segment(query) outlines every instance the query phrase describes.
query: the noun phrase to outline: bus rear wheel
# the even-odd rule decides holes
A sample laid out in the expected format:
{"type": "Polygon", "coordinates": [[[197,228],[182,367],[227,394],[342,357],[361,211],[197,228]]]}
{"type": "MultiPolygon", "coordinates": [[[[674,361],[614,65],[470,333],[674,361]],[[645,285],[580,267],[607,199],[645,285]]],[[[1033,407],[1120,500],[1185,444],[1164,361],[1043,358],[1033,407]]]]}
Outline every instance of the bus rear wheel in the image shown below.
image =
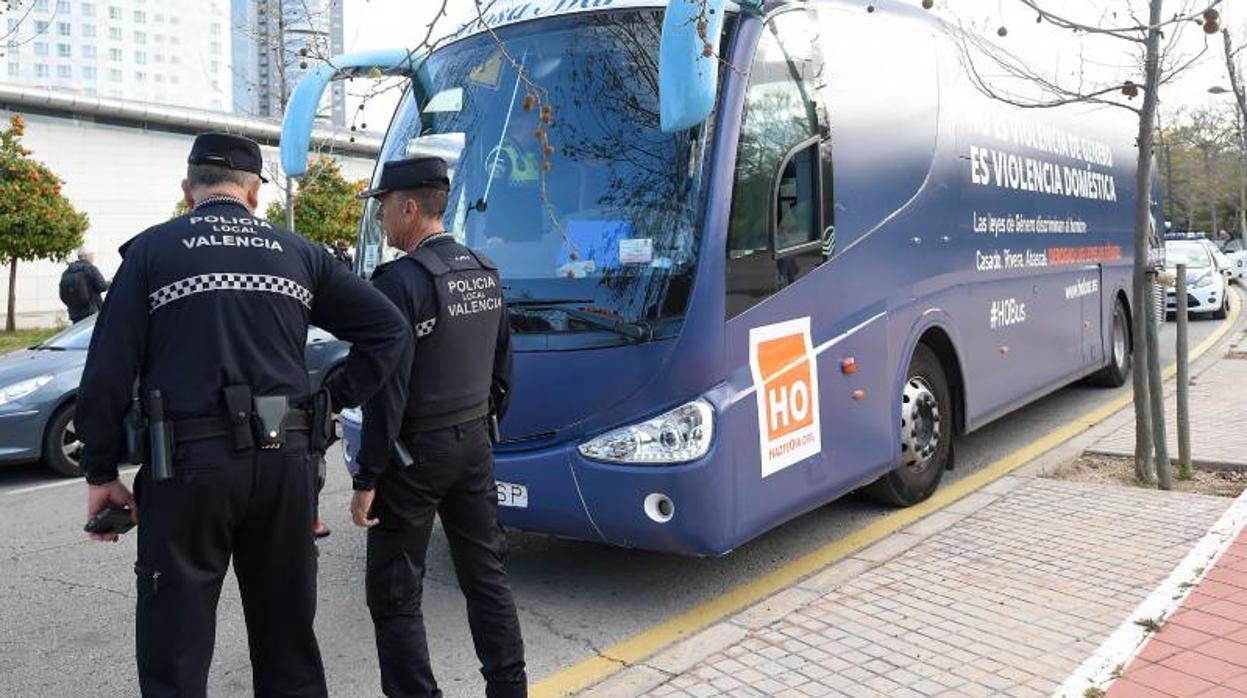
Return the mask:
{"type": "Polygon", "coordinates": [[[1113,315],[1112,339],[1110,347],[1109,363],[1102,369],[1090,377],[1091,382],[1096,385],[1113,388],[1122,386],[1130,376],[1132,365],[1132,351],[1130,330],[1125,304],[1119,298],[1115,303],[1113,315]]]}
{"type": "Polygon", "coordinates": [[[901,454],[898,467],[866,487],[865,492],[871,497],[896,506],[909,506],[927,499],[935,491],[951,461],[953,416],[951,394],[942,365],[932,350],[925,345],[919,345],[915,350],[902,392],[900,411],[901,454]]]}

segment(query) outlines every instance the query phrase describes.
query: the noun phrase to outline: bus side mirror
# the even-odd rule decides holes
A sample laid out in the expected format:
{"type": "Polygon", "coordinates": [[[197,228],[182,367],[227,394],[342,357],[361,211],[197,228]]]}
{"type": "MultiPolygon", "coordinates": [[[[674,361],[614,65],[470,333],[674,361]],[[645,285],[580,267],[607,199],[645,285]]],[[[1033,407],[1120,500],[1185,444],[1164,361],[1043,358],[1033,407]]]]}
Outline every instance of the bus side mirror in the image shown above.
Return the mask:
{"type": "Polygon", "coordinates": [[[391,49],[364,52],[337,56],[314,67],[300,80],[288,101],[283,121],[280,142],[280,157],[283,171],[290,177],[299,177],[306,173],[314,123],[324,93],[330,82],[350,77],[411,76],[423,58],[422,54],[411,52],[405,49],[391,49]]]}
{"type": "Polygon", "coordinates": [[[659,88],[660,106],[660,124],[663,132],[671,133],[691,128],[705,121],[713,108],[717,93],[719,66],[719,46],[725,11],[726,0],[671,0],[664,14],[660,48],[659,88]],[[705,39],[698,31],[705,21],[705,39]],[[711,52],[707,56],[707,45],[711,52]]]}

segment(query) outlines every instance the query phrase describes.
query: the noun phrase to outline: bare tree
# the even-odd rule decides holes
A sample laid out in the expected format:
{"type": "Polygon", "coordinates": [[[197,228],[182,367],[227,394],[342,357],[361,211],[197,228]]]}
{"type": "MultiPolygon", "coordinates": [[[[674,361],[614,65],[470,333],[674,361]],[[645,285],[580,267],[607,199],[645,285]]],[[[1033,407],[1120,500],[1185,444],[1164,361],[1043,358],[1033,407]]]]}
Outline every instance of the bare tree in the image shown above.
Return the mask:
{"type": "MultiPolygon", "coordinates": [[[[1198,60],[1207,51],[1207,44],[1193,55],[1182,55],[1176,48],[1181,29],[1198,22],[1207,35],[1220,30],[1219,0],[1197,4],[1183,0],[1179,12],[1165,19],[1162,0],[1146,0],[1146,18],[1138,10],[1137,3],[1089,4],[1083,10],[1099,17],[1076,18],[1050,10],[1042,0],[1015,0],[1021,7],[1034,13],[1038,21],[1079,36],[1084,43],[1092,39],[1120,42],[1128,63],[1098,79],[1093,65],[1081,54],[1072,71],[1052,74],[1035,69],[977,31],[963,31],[962,54],[967,69],[977,89],[993,99],[1021,108],[1048,108],[1071,104],[1098,104],[1130,110],[1138,119],[1134,248],[1133,313],[1132,332],[1135,357],[1146,356],[1146,371],[1133,370],[1134,407],[1136,423],[1135,473],[1141,482],[1152,481],[1152,456],[1155,452],[1155,472],[1161,488],[1170,488],[1170,469],[1164,434],[1163,387],[1159,365],[1156,314],[1152,309],[1154,280],[1149,273],[1149,241],[1153,232],[1150,199],[1155,122],[1160,88],[1198,60]],[[1141,104],[1134,103],[1141,93],[1141,104]]],[[[1007,37],[1008,29],[1002,21],[995,34],[1001,39],[1007,37]]],[[[923,0],[925,8],[934,5],[930,0],[923,0]]]]}
{"type": "Polygon", "coordinates": [[[0,0],[0,57],[4,57],[11,48],[27,44],[41,37],[49,36],[51,24],[50,20],[44,29],[23,36],[22,27],[26,25],[35,7],[34,0],[0,0]]]}
{"type": "Polygon", "coordinates": [[[1157,140],[1161,145],[1162,178],[1166,199],[1166,218],[1180,230],[1211,230],[1212,210],[1214,206],[1219,219],[1229,219],[1231,210],[1235,218],[1241,218],[1244,208],[1242,193],[1243,177],[1240,147],[1241,143],[1237,109],[1227,104],[1223,110],[1179,111],[1171,115],[1164,128],[1157,128],[1157,140]],[[1239,156],[1231,159],[1214,155],[1206,166],[1202,144],[1210,139],[1214,142],[1206,146],[1216,152],[1224,150],[1238,152],[1239,156]]]}
{"type": "Polygon", "coordinates": [[[1203,168],[1205,203],[1209,210],[1211,233],[1215,234],[1220,227],[1218,220],[1218,198],[1217,186],[1218,178],[1214,176],[1214,168],[1219,157],[1227,150],[1234,147],[1237,140],[1237,135],[1234,122],[1238,119],[1231,119],[1221,110],[1205,107],[1192,112],[1184,124],[1175,129],[1174,136],[1175,141],[1192,147],[1199,152],[1203,168]]]}
{"type": "Polygon", "coordinates": [[[1241,72],[1239,64],[1239,54],[1243,49],[1242,45],[1236,48],[1229,27],[1222,30],[1225,66],[1229,77],[1235,105],[1236,117],[1234,124],[1239,156],[1239,203],[1238,207],[1240,236],[1247,244],[1247,94],[1241,81],[1241,72]]]}

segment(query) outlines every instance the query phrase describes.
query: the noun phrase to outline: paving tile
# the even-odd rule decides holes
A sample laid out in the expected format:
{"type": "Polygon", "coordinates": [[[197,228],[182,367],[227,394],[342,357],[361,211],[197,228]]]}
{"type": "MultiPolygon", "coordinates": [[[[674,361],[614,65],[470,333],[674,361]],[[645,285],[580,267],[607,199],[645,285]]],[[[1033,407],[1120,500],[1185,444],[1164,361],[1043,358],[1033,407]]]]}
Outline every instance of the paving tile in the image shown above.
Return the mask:
{"type": "Polygon", "coordinates": [[[706,658],[744,639],[748,633],[744,628],[730,623],[718,623],[677,644],[648,660],[646,664],[670,674],[679,674],[687,670],[706,658]]]}
{"type": "Polygon", "coordinates": [[[1247,625],[1247,606],[1228,600],[1223,599],[1201,606],[1199,610],[1231,620],[1238,622],[1240,626],[1247,625]]]}
{"type": "Polygon", "coordinates": [[[1241,587],[1226,584],[1210,579],[1204,579],[1199,583],[1195,590],[1202,594],[1219,598],[1232,598],[1240,595],[1247,594],[1241,587]]]}
{"type": "Polygon", "coordinates": [[[1221,682],[1223,686],[1247,693],[1247,672],[1246,672],[1233,677],[1226,679],[1221,682]]]}
{"type": "Polygon", "coordinates": [[[733,618],[733,622],[740,626],[751,629],[759,629],[784,618],[796,610],[809,603],[819,596],[816,592],[800,587],[792,587],[778,593],[758,603],[733,618]]]}
{"type": "Polygon", "coordinates": [[[1181,648],[1192,649],[1214,638],[1213,635],[1172,622],[1167,622],[1153,639],[1181,648]]]}
{"type": "MultiPolygon", "coordinates": [[[[1124,678],[1136,683],[1176,696],[1192,696],[1213,687],[1215,683],[1177,670],[1163,664],[1150,664],[1139,669],[1128,672],[1124,678]]],[[[1200,676],[1207,676],[1201,672],[1200,676]]]]}
{"type": "Polygon", "coordinates": [[[944,510],[932,513],[916,523],[906,528],[905,532],[925,538],[945,530],[963,520],[966,515],[951,511],[944,510]]]}
{"type": "MultiPolygon", "coordinates": [[[[1181,607],[1185,609],[1194,609],[1207,610],[1204,608],[1210,604],[1226,600],[1233,597],[1223,598],[1206,594],[1197,588],[1189,594],[1182,600],[1181,607]]],[[[1243,591],[1242,594],[1247,594],[1247,591],[1243,591]]]]}
{"type": "MultiPolygon", "coordinates": [[[[1243,673],[1243,668],[1235,664],[1211,656],[1200,654],[1198,650],[1189,650],[1163,660],[1160,665],[1188,673],[1194,676],[1204,677],[1215,684],[1243,673]]],[[[1131,676],[1134,672],[1127,672],[1127,676],[1131,676]]]]}
{"type": "Polygon", "coordinates": [[[1146,644],[1136,657],[1149,663],[1158,662],[1184,651],[1184,648],[1161,641],[1158,636],[1145,643],[1146,644]]]}
{"type": "Polygon", "coordinates": [[[912,534],[902,532],[891,535],[856,554],[856,558],[878,563],[889,561],[921,542],[922,538],[912,534]]]}
{"type": "Polygon", "coordinates": [[[1205,575],[1205,579],[1219,582],[1243,589],[1247,589],[1247,576],[1235,571],[1230,570],[1218,569],[1215,567],[1205,575]]]}
{"type": "Polygon", "coordinates": [[[1242,667],[1247,671],[1247,645],[1225,638],[1218,638],[1202,645],[1195,651],[1242,667]]]}
{"type": "Polygon", "coordinates": [[[840,561],[829,567],[798,583],[799,587],[818,592],[828,592],[834,590],[853,578],[875,566],[873,562],[855,557],[851,557],[846,560],[840,561]]]}
{"type": "Polygon", "coordinates": [[[1173,616],[1169,622],[1206,633],[1215,636],[1221,636],[1231,634],[1242,627],[1237,622],[1197,610],[1181,610],[1173,616]]]}
{"type": "Polygon", "coordinates": [[[1171,694],[1164,693],[1148,686],[1136,683],[1127,679],[1119,679],[1112,684],[1106,694],[1106,698],[1172,698],[1171,694]]]}
{"type": "Polygon", "coordinates": [[[944,511],[962,514],[973,514],[996,501],[999,498],[993,495],[980,492],[976,492],[962,498],[948,507],[945,507],[944,511]]]}
{"type": "Polygon", "coordinates": [[[1212,688],[1198,694],[1198,698],[1243,698],[1245,694],[1241,691],[1223,686],[1215,686],[1212,688]]]}
{"type": "Polygon", "coordinates": [[[636,665],[628,668],[594,687],[583,695],[595,698],[630,698],[654,690],[672,677],[665,673],[644,665],[636,665]]]}

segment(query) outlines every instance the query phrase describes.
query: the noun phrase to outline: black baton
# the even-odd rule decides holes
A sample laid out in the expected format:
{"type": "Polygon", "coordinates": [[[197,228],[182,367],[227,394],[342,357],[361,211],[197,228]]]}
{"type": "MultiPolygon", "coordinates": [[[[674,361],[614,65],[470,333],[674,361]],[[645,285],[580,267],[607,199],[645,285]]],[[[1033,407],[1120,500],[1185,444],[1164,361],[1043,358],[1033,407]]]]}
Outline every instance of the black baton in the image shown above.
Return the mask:
{"type": "Polygon", "coordinates": [[[147,408],[149,419],[149,430],[151,443],[150,452],[150,462],[153,480],[159,482],[170,480],[173,476],[172,461],[172,442],[169,426],[164,417],[162,397],[160,390],[154,390],[149,393],[147,408]]]}

